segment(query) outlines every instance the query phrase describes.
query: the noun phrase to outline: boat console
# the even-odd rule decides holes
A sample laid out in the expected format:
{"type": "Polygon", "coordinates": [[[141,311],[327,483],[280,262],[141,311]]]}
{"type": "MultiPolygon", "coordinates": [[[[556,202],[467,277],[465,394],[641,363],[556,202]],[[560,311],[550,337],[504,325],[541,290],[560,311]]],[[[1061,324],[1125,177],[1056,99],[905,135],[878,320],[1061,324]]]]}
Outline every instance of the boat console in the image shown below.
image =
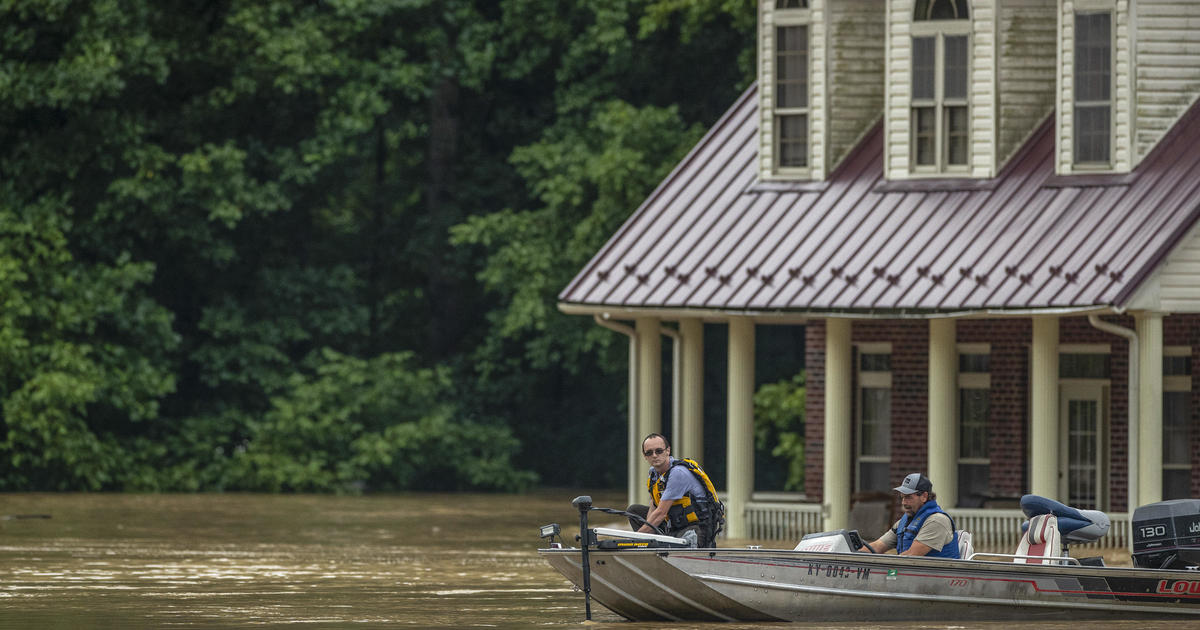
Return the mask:
{"type": "Polygon", "coordinates": [[[1132,561],[1134,566],[1143,568],[1182,569],[1197,570],[1200,566],[1200,499],[1179,499],[1145,505],[1135,509],[1131,522],[1133,543],[1132,561]]]}
{"type": "Polygon", "coordinates": [[[831,531],[807,534],[803,536],[800,542],[793,550],[799,551],[822,552],[857,552],[864,544],[857,530],[838,529],[831,531]]]}

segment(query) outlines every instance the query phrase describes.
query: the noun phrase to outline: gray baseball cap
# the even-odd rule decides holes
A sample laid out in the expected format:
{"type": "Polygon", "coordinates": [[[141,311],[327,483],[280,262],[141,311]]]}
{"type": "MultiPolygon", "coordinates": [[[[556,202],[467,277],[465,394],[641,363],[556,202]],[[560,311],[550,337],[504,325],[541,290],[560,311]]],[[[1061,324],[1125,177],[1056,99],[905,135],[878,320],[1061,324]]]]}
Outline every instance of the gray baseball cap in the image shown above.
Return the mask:
{"type": "Polygon", "coordinates": [[[905,477],[902,483],[899,487],[894,488],[894,490],[906,495],[921,492],[932,492],[932,484],[930,480],[921,473],[912,473],[905,477]]]}

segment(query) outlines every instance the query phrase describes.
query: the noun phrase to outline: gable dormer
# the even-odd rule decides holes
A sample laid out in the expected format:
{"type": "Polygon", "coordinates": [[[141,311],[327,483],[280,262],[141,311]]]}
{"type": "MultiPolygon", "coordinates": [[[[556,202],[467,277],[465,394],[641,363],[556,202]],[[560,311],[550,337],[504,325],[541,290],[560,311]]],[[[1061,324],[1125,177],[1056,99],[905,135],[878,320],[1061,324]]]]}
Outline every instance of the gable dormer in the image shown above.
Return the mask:
{"type": "Polygon", "coordinates": [[[879,0],[760,0],[759,9],[759,175],[762,180],[822,180],[844,158],[881,114],[883,103],[883,90],[885,13],[879,0]]]}
{"type": "Polygon", "coordinates": [[[993,178],[1003,165],[1053,109],[1056,54],[1056,0],[894,0],[889,4],[885,174],[892,180],[928,178],[993,178]]]}
{"type": "Polygon", "coordinates": [[[1200,93],[1200,3],[1169,0],[1062,0],[1059,7],[1060,43],[1058,55],[1062,61],[1057,78],[1058,97],[1056,169],[1059,174],[1126,173],[1138,165],[1200,93]]]}

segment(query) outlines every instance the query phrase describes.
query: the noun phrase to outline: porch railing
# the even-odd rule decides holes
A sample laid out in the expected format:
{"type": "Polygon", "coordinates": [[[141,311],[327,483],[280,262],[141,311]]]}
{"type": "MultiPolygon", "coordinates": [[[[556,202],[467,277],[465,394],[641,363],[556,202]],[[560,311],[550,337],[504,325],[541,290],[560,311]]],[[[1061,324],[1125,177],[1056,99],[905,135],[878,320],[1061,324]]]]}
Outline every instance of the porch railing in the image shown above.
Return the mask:
{"type": "MultiPolygon", "coordinates": [[[[823,522],[820,505],[815,503],[781,501],[755,500],[747,503],[746,512],[748,535],[750,539],[788,541],[795,545],[805,534],[823,531],[823,522]]],[[[974,546],[979,550],[1006,550],[1017,545],[1020,537],[1020,527],[1025,518],[1020,510],[1008,509],[955,508],[949,511],[957,526],[972,533],[974,546]]],[[[1084,545],[1075,544],[1071,547],[1100,548],[1130,548],[1130,519],[1128,513],[1108,513],[1111,523],[1109,533],[1098,541],[1084,545]]],[[[877,533],[865,533],[873,537],[877,533]]]]}

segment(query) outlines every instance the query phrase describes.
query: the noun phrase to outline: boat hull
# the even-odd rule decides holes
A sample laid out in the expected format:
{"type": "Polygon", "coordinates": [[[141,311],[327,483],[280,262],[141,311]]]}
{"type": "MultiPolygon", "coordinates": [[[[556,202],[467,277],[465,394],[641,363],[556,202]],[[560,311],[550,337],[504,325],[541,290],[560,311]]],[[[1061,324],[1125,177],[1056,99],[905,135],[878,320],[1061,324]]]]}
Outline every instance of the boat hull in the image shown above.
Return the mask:
{"type": "MultiPolygon", "coordinates": [[[[850,553],[820,553],[758,549],[674,550],[625,549],[589,552],[593,598],[614,612],[631,620],[816,621],[960,621],[986,619],[1023,621],[1200,617],[1200,572],[1062,565],[1037,565],[971,560],[950,560],[850,553]]],[[[579,549],[540,550],[553,567],[578,586],[583,587],[579,549]]]]}

